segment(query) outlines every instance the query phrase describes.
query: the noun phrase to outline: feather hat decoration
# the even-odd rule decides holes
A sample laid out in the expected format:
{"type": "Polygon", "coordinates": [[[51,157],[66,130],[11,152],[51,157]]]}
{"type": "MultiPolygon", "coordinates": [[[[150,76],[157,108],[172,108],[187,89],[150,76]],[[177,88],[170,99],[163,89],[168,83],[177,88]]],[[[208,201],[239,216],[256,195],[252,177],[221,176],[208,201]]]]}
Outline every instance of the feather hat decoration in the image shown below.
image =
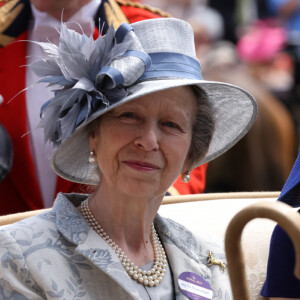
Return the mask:
{"type": "Polygon", "coordinates": [[[46,52],[47,58],[32,64],[33,71],[41,78],[39,82],[46,82],[52,89],[56,85],[55,96],[43,105],[41,112],[41,121],[40,126],[44,128],[45,140],[53,142],[58,147],[52,157],[52,167],[58,175],[71,181],[95,185],[99,183],[100,177],[88,160],[90,150],[86,125],[110,110],[125,103],[152,93],[172,88],[191,85],[201,89],[207,96],[213,107],[215,116],[215,130],[207,153],[204,157],[200,155],[193,163],[192,167],[196,167],[215,158],[225,152],[244,136],[252,126],[257,114],[257,106],[254,98],[247,92],[236,86],[225,83],[203,80],[200,64],[196,56],[193,30],[187,22],[172,18],[157,18],[133,23],[129,25],[123,24],[115,31],[111,26],[106,35],[95,40],[91,37],[79,34],[69,29],[63,23],[61,29],[60,42],[58,46],[48,43],[38,43],[46,52]]]}
{"type": "Polygon", "coordinates": [[[66,24],[62,22],[60,34],[60,41],[58,46],[52,43],[34,42],[42,47],[47,57],[30,65],[33,71],[41,78],[38,82],[48,83],[48,87],[59,86],[55,91],[55,96],[44,104],[41,109],[41,121],[39,127],[44,127],[45,142],[50,141],[57,146],[73,134],[74,130],[81,125],[84,125],[90,115],[102,106],[108,106],[127,95],[126,86],[131,85],[141,76],[149,65],[150,59],[143,49],[139,41],[133,32],[131,27],[124,22],[115,33],[114,26],[110,26],[107,34],[94,40],[92,36],[88,37],[67,28],[66,24]],[[131,67],[122,73],[120,60],[125,60],[131,57],[131,67]]]}

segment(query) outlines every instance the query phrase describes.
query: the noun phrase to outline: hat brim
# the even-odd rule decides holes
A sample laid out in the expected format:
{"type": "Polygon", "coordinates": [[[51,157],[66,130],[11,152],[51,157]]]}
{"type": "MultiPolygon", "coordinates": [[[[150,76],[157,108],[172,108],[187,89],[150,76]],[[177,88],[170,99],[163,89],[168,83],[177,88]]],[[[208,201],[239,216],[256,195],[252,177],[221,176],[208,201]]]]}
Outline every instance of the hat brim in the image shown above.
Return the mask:
{"type": "Polygon", "coordinates": [[[60,176],[66,179],[74,182],[95,185],[99,184],[99,177],[93,166],[88,162],[89,152],[90,152],[88,138],[85,128],[86,124],[89,123],[110,110],[125,103],[146,95],[163,90],[183,86],[194,85],[204,90],[213,106],[215,113],[215,129],[209,149],[205,156],[194,162],[193,167],[194,168],[212,160],[224,153],[239,141],[249,130],[255,121],[257,114],[257,105],[255,100],[251,94],[239,87],[230,84],[212,81],[183,79],[175,79],[150,80],[142,82],[134,85],[128,88],[128,95],[116,103],[95,112],[84,125],[78,127],[72,136],[63,142],[55,152],[52,158],[52,166],[55,172],[60,176]]]}

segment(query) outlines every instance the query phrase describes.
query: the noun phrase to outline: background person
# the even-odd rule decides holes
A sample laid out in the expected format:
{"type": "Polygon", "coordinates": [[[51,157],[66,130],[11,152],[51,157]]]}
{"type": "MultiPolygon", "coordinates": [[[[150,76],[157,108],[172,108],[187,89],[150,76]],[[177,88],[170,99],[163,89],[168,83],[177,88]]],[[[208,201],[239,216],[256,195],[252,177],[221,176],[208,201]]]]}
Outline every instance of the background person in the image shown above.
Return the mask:
{"type": "MultiPolygon", "coordinates": [[[[260,294],[271,299],[300,299],[300,280],[296,278],[294,274],[295,260],[295,254],[293,245],[289,237],[280,226],[276,225],[271,238],[266,280],[260,294]]],[[[278,200],[295,207],[300,207],[300,153],[298,156],[290,175],[285,184],[278,200]]]]}
{"type": "Polygon", "coordinates": [[[32,64],[32,68],[42,80],[60,87],[54,97],[44,104],[41,110],[41,125],[44,129],[45,138],[58,146],[52,158],[53,168],[61,176],[72,181],[96,185],[96,191],[91,195],[77,194],[58,194],[53,209],[43,214],[6,227],[0,233],[0,255],[4,271],[0,276],[0,293],[12,298],[19,296],[30,299],[73,297],[88,299],[145,299],[149,298],[174,299],[186,299],[188,294],[181,282],[188,283],[190,275],[201,282],[213,299],[231,299],[227,273],[215,266],[205,266],[209,249],[219,259],[225,258],[221,243],[203,238],[198,240],[182,226],[170,220],[161,218],[157,213],[166,192],[179,175],[187,182],[190,170],[220,155],[245,135],[254,122],[257,111],[256,102],[250,94],[236,86],[203,80],[200,65],[196,58],[192,27],[188,23],[175,19],[167,18],[143,21],[131,25],[133,30],[124,24],[115,34],[112,27],[105,36],[94,41],[78,34],[62,25],[59,48],[46,44],[40,44],[44,49],[48,49],[48,58],[32,64]]]}

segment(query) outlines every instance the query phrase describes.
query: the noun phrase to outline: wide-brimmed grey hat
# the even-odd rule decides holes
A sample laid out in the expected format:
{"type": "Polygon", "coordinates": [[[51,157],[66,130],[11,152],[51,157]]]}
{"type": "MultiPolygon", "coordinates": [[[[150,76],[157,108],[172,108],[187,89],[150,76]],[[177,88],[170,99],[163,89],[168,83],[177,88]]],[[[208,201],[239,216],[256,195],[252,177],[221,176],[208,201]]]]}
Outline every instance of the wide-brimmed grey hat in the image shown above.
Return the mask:
{"type": "Polygon", "coordinates": [[[172,88],[191,85],[200,87],[206,93],[215,113],[215,130],[207,154],[194,162],[193,168],[210,161],[222,154],[234,145],[249,131],[257,115],[257,105],[255,99],[247,92],[241,88],[230,84],[203,80],[200,65],[196,57],[193,30],[187,22],[172,18],[158,18],[134,23],[130,25],[122,24],[116,32],[111,26],[106,35],[95,40],[70,30],[62,23],[60,42],[58,47],[48,43],[39,43],[48,54],[48,58],[33,64],[32,67],[38,76],[43,78],[39,81],[61,86],[54,98],[50,99],[41,109],[41,124],[45,132],[45,140],[53,142],[58,147],[52,158],[52,165],[57,174],[70,181],[95,185],[99,183],[99,177],[88,159],[90,151],[86,129],[86,125],[108,111],[127,102],[148,94],[172,88]]]}

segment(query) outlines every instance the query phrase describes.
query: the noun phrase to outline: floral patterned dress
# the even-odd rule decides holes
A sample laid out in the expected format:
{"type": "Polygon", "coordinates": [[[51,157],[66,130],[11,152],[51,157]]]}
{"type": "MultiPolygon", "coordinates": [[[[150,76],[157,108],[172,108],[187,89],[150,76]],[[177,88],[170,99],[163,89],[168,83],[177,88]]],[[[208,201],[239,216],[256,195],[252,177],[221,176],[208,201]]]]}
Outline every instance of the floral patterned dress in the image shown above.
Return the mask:
{"type": "MultiPolygon", "coordinates": [[[[76,207],[85,199],[88,195],[70,194],[58,194],[52,210],[11,225],[2,227],[0,231],[0,299],[16,299],[21,300],[52,299],[145,299],[145,288],[129,277],[112,248],[93,230],[89,226],[76,207]]],[[[163,218],[157,215],[154,222],[167,254],[173,282],[172,286],[175,290],[176,299],[189,299],[185,291],[181,289],[178,278],[185,272],[199,276],[210,285],[212,292],[211,299],[228,300],[232,299],[227,270],[223,272],[217,265],[208,267],[206,263],[208,251],[213,251],[216,258],[224,260],[225,256],[222,243],[209,239],[197,240],[186,228],[171,220],[163,218]]]]}

